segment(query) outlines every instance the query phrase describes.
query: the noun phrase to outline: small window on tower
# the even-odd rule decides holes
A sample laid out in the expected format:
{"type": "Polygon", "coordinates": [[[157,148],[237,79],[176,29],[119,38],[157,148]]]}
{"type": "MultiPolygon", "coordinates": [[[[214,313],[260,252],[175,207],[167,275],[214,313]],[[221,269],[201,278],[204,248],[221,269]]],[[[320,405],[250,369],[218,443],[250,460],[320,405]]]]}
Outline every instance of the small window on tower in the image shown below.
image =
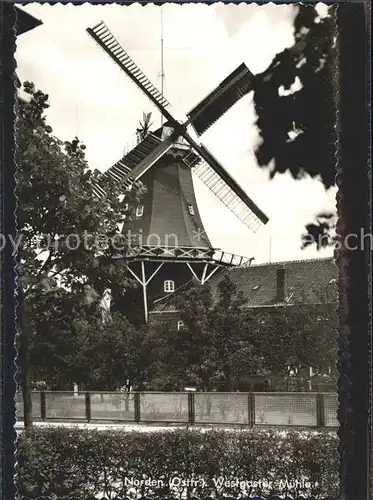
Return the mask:
{"type": "Polygon", "coordinates": [[[177,330],[179,331],[183,328],[184,328],[185,325],[183,321],[181,320],[180,319],[177,323],[177,330]]]}
{"type": "Polygon", "coordinates": [[[141,217],[143,216],[144,210],[144,206],[138,206],[136,209],[136,217],[140,218],[141,217]]]}
{"type": "Polygon", "coordinates": [[[175,284],[174,281],[170,280],[166,280],[164,283],[164,292],[171,293],[169,292],[174,292],[175,288],[175,284]]]}
{"type": "Polygon", "coordinates": [[[193,205],[189,203],[188,206],[188,208],[190,215],[195,215],[194,209],[193,205]]]}

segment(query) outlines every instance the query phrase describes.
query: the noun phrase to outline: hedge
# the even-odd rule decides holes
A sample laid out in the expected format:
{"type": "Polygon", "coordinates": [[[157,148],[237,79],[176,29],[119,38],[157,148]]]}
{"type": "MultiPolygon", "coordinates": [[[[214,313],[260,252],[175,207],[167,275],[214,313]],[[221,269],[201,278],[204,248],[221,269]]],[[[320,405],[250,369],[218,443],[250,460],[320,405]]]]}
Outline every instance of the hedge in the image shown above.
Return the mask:
{"type": "Polygon", "coordinates": [[[108,498],[133,496],[137,495],[166,498],[184,496],[205,497],[227,495],[232,497],[260,495],[266,497],[270,495],[313,496],[317,498],[337,496],[339,458],[337,450],[338,440],[336,432],[328,431],[285,431],[252,429],[244,430],[179,430],[142,432],[115,430],[94,430],[58,427],[40,427],[21,432],[17,442],[17,478],[18,498],[34,499],[48,496],[54,498],[86,498],[101,494],[108,498]],[[221,477],[229,482],[223,484],[221,477]]]}

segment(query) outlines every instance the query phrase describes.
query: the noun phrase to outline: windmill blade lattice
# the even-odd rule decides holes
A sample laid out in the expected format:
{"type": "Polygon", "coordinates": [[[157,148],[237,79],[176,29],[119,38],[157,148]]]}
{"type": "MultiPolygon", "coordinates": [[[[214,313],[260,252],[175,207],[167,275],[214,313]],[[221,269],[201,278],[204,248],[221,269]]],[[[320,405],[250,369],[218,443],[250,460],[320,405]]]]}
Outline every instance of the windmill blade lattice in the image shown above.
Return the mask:
{"type": "Polygon", "coordinates": [[[211,93],[188,114],[189,120],[183,125],[176,121],[166,108],[170,104],[140,70],[118,42],[104,23],[101,22],[93,28],[88,28],[87,31],[90,35],[149,98],[158,108],[171,125],[172,133],[162,141],[150,133],[150,139],[153,143],[148,152],[144,151],[137,156],[136,148],[121,160],[121,165],[116,164],[106,174],[128,186],[138,179],[168,151],[175,143],[177,136],[182,136],[194,152],[184,159],[185,163],[194,168],[196,173],[223,203],[249,228],[256,231],[261,224],[266,224],[269,219],[246,194],[243,190],[218,161],[203,145],[197,143],[187,132],[186,126],[191,123],[199,135],[206,130],[244,95],[252,89],[254,76],[243,63],[232,73],[211,93]]]}
{"type": "Polygon", "coordinates": [[[151,168],[174,144],[174,140],[172,135],[164,140],[155,148],[135,167],[130,172],[125,179],[125,181],[131,179],[132,182],[139,180],[149,168],[151,168]]]}
{"type": "Polygon", "coordinates": [[[188,113],[187,115],[197,134],[201,135],[210,127],[240,99],[252,90],[253,86],[254,75],[250,71],[245,64],[242,64],[234,71],[213,91],[188,113]]]}
{"type": "Polygon", "coordinates": [[[263,225],[263,221],[251,210],[221,178],[206,162],[202,161],[193,170],[196,174],[224,205],[250,229],[255,232],[263,225]]]}
{"type": "Polygon", "coordinates": [[[100,23],[92,28],[88,28],[87,31],[92,38],[97,42],[114,61],[141,89],[147,96],[161,111],[167,119],[173,119],[165,109],[170,104],[161,93],[150,81],[139,68],[120,44],[102,20],[100,23]]]}
{"type": "Polygon", "coordinates": [[[107,173],[111,172],[114,168],[115,171],[117,168],[124,178],[142,161],[153,151],[160,145],[162,141],[155,135],[150,133],[118,162],[112,167],[107,171],[107,173]]]}
{"type": "MultiPolygon", "coordinates": [[[[108,177],[115,180],[125,188],[130,188],[133,183],[140,178],[147,169],[163,154],[167,148],[172,147],[167,143],[162,142],[160,138],[150,133],[134,148],[104,173],[102,174],[102,178],[108,177]]],[[[106,195],[103,187],[97,182],[92,182],[94,193],[101,198],[106,195]]]]}
{"type": "Polygon", "coordinates": [[[269,219],[259,208],[243,190],[239,185],[226,171],[218,161],[204,146],[198,146],[199,153],[203,153],[197,156],[194,152],[189,154],[184,160],[187,165],[191,167],[196,174],[217,197],[223,203],[249,228],[255,233],[262,225],[267,223],[269,219]]]}

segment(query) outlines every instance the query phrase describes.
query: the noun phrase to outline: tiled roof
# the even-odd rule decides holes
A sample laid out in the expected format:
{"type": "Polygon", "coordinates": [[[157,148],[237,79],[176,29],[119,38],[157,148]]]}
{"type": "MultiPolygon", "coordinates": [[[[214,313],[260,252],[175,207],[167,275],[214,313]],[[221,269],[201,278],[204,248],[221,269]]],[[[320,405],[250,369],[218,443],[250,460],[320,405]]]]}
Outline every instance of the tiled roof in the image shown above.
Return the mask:
{"type": "MultiPolygon", "coordinates": [[[[336,281],[338,276],[338,270],[332,258],[324,258],[320,259],[291,261],[253,265],[246,267],[237,267],[225,270],[212,278],[208,283],[216,296],[218,284],[225,276],[229,276],[231,280],[244,295],[246,299],[245,306],[250,308],[300,303],[318,304],[325,299],[330,303],[336,302],[338,298],[336,281]],[[277,269],[284,269],[285,278],[284,289],[285,301],[279,301],[277,297],[277,269]]],[[[169,312],[176,311],[170,294],[167,299],[159,300],[155,305],[153,312],[169,312]]]]}

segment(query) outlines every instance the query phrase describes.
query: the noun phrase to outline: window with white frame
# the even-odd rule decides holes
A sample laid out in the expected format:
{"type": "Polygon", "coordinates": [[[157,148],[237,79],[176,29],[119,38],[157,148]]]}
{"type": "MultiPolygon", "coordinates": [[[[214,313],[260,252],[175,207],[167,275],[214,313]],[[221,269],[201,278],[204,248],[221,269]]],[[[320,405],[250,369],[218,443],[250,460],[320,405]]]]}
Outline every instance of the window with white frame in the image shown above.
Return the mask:
{"type": "Polygon", "coordinates": [[[184,321],[180,320],[178,320],[177,325],[177,330],[180,331],[185,326],[184,321]]]}
{"type": "Polygon", "coordinates": [[[192,204],[190,202],[188,205],[188,210],[190,214],[191,215],[195,215],[194,208],[192,204]]]}
{"type": "Polygon", "coordinates": [[[144,210],[144,206],[138,206],[136,209],[136,217],[140,218],[141,217],[143,216],[144,210]]]}
{"type": "Polygon", "coordinates": [[[169,292],[174,292],[175,288],[175,284],[174,281],[170,280],[166,280],[165,282],[164,280],[164,292],[171,293],[169,292]]]}

